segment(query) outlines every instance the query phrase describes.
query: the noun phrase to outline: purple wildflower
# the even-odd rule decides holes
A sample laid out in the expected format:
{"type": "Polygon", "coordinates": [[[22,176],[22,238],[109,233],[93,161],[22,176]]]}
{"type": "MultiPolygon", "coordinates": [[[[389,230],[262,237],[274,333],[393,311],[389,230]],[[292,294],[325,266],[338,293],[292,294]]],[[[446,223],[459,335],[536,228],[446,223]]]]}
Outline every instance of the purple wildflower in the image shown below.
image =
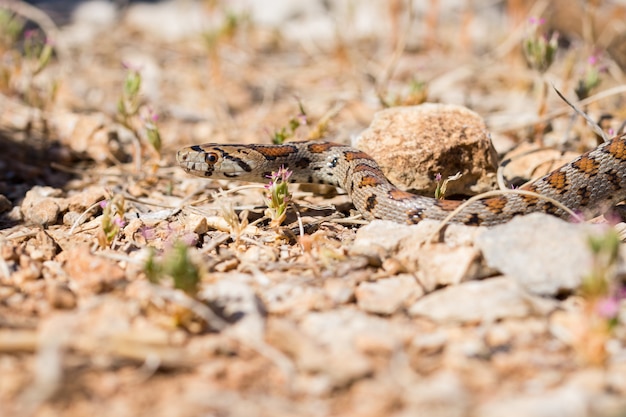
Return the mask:
{"type": "Polygon", "coordinates": [[[615,297],[608,297],[599,300],[596,305],[596,310],[599,315],[604,318],[608,319],[612,319],[616,317],[619,312],[619,300],[615,297]]]}
{"type": "Polygon", "coordinates": [[[530,24],[539,26],[544,24],[545,23],[545,19],[532,16],[530,17],[529,17],[528,21],[530,24]]]}
{"type": "Polygon", "coordinates": [[[120,217],[115,217],[113,221],[114,224],[119,227],[122,228],[126,225],[126,222],[120,217]]]}

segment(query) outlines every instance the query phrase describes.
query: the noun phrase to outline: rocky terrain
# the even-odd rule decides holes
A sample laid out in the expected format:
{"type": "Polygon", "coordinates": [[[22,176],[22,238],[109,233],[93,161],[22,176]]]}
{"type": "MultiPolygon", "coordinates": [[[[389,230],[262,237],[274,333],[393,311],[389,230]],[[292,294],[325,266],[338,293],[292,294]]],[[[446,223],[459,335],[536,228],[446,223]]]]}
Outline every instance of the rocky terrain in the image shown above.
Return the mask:
{"type": "Polygon", "coordinates": [[[620,211],[583,222],[536,213],[491,228],[423,221],[414,226],[360,218],[344,191],[324,186],[290,185],[284,218],[267,209],[269,192],[263,185],[195,178],[176,166],[177,149],[199,143],[266,143],[323,138],[360,147],[370,153],[398,186],[431,197],[464,198],[493,189],[517,187],[554,169],[623,130],[626,113],[624,5],[619,2],[549,2],[433,0],[297,1],[208,0],[118,4],[102,1],[31,5],[14,1],[0,3],[0,416],[27,416],[389,416],[626,416],[626,251],[620,211]],[[558,97],[557,89],[580,113],[558,97]]]}

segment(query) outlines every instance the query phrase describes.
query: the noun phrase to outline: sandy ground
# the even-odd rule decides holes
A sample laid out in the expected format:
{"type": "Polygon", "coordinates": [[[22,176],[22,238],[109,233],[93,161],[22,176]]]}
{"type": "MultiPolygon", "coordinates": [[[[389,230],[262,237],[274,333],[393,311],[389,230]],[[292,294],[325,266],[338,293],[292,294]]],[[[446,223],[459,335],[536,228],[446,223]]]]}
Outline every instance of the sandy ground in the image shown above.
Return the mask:
{"type": "MultiPolygon", "coordinates": [[[[625,416],[626,412],[626,321],[621,261],[582,248],[597,268],[588,273],[563,272],[566,287],[519,288],[514,271],[484,263],[490,252],[478,241],[485,228],[451,227],[442,243],[425,244],[436,225],[405,226],[359,220],[346,194],[323,188],[290,187],[305,225],[302,236],[295,211],[291,209],[281,227],[272,227],[265,216],[264,187],[192,177],[176,166],[175,150],[194,143],[270,143],[278,134],[292,140],[327,138],[347,144],[370,124],[377,110],[427,102],[463,105],[483,116],[498,155],[548,148],[507,169],[506,178],[520,184],[563,155],[566,160],[599,144],[599,137],[550,89],[552,84],[572,101],[587,97],[578,107],[615,134],[625,118],[623,6],[599,2],[585,10],[558,2],[368,1],[207,1],[124,5],[123,9],[106,2],[83,3],[61,27],[24,3],[11,3],[4,15],[0,52],[0,410],[2,416],[451,416],[625,416]],[[544,42],[558,30],[558,48],[551,66],[529,66],[521,48],[525,41],[544,42]],[[591,288],[585,278],[591,276],[603,285],[591,288]],[[45,60],[45,38],[54,54],[45,60]],[[133,75],[141,78],[139,90],[133,90],[133,75]],[[154,146],[156,131],[162,144],[154,146]]],[[[579,257],[568,246],[575,238],[562,238],[559,261],[574,266],[579,257]]],[[[502,232],[515,240],[550,223],[502,232]]],[[[527,251],[501,244],[511,255],[527,251]]]]}

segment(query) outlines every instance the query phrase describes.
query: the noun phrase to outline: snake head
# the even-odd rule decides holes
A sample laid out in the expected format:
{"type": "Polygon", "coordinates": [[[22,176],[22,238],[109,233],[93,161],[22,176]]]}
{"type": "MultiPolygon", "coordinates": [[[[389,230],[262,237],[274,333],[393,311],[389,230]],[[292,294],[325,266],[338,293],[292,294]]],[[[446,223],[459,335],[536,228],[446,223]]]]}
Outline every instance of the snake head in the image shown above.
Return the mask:
{"type": "Polygon", "coordinates": [[[250,165],[237,155],[242,151],[235,145],[226,146],[228,145],[204,144],[206,145],[196,145],[183,148],[177,152],[177,161],[180,167],[188,173],[198,176],[220,179],[228,179],[232,178],[245,179],[253,169],[250,165]]]}

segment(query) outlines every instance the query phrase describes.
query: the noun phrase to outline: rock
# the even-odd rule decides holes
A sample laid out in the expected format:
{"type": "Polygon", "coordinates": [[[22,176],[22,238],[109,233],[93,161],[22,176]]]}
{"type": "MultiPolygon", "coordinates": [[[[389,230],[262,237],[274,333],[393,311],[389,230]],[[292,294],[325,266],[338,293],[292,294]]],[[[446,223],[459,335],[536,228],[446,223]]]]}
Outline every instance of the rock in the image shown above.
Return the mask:
{"type": "Polygon", "coordinates": [[[441,370],[423,380],[417,381],[406,388],[405,400],[408,402],[407,407],[408,412],[401,414],[401,416],[413,416],[417,415],[438,416],[462,416],[467,415],[467,411],[471,400],[471,394],[465,386],[461,378],[458,374],[448,370],[441,370]]]}
{"type": "Polygon", "coordinates": [[[476,194],[493,188],[498,159],[489,137],[485,123],[478,114],[462,106],[427,103],[419,106],[393,107],[376,113],[370,126],[355,139],[353,145],[372,156],[378,163],[385,174],[394,184],[403,189],[418,190],[432,196],[436,187],[435,176],[440,173],[444,179],[459,172],[463,174],[461,178],[448,184],[447,195],[459,194],[466,195],[476,194]],[[397,170],[398,166],[408,166],[414,168],[409,170],[397,170]]]}
{"type": "Polygon", "coordinates": [[[500,417],[505,415],[508,417],[525,417],[529,416],[540,417],[554,417],[558,416],[579,417],[585,417],[589,416],[588,411],[590,405],[590,394],[583,389],[572,387],[566,387],[535,395],[517,393],[515,397],[503,398],[498,398],[487,403],[479,407],[475,415],[479,417],[500,417]]]}
{"type": "Polygon", "coordinates": [[[285,353],[292,359],[299,370],[316,373],[321,371],[325,368],[327,358],[320,346],[310,337],[302,332],[294,323],[286,319],[279,318],[267,321],[266,340],[273,346],[285,353]]]}
{"type": "Polygon", "coordinates": [[[86,246],[68,250],[65,256],[67,260],[64,269],[71,281],[69,287],[77,289],[79,294],[97,294],[110,291],[119,283],[125,279],[125,274],[123,269],[115,261],[91,253],[86,246]]]}
{"type": "Polygon", "coordinates": [[[607,385],[610,390],[617,393],[623,397],[621,398],[626,398],[626,361],[624,361],[613,364],[607,372],[607,385]]]}
{"type": "Polygon", "coordinates": [[[448,336],[445,331],[439,330],[432,333],[418,333],[411,341],[410,346],[418,355],[423,356],[430,355],[442,351],[448,341],[448,336]]]}
{"type": "Polygon", "coordinates": [[[386,220],[374,220],[358,230],[353,244],[349,251],[351,256],[358,256],[377,257],[381,259],[388,257],[391,253],[396,251],[402,239],[409,237],[415,234],[415,226],[409,226],[386,220]]]}
{"type": "Polygon", "coordinates": [[[55,197],[61,196],[61,190],[50,187],[35,186],[26,193],[21,208],[25,221],[30,222],[44,226],[55,224],[61,211],[59,204],[61,199],[55,197]]]}
{"type": "Polygon", "coordinates": [[[265,317],[266,312],[262,302],[250,286],[243,282],[225,280],[221,280],[206,287],[198,293],[197,298],[210,304],[212,308],[224,319],[229,322],[236,322],[242,319],[246,316],[255,315],[265,317]]]}
{"type": "Polygon", "coordinates": [[[72,195],[67,199],[68,209],[72,211],[81,213],[85,210],[91,207],[98,202],[104,200],[107,195],[107,193],[104,187],[97,185],[99,186],[91,186],[84,189],[77,193],[72,195]]]}
{"type": "Polygon", "coordinates": [[[327,355],[327,360],[321,372],[329,376],[334,387],[340,387],[371,374],[374,370],[374,364],[368,355],[373,352],[392,352],[396,350],[401,342],[399,333],[388,321],[365,313],[355,309],[343,309],[341,310],[307,314],[300,323],[300,329],[305,334],[327,355]]]}
{"type": "Polygon", "coordinates": [[[121,161],[129,160],[133,151],[133,134],[122,126],[113,123],[104,113],[80,114],[58,111],[51,120],[51,127],[58,133],[61,143],[80,155],[86,155],[96,161],[104,161],[112,156],[121,161]]]}
{"type": "Polygon", "coordinates": [[[208,15],[200,3],[171,1],[166,1],[157,3],[134,3],[130,5],[124,16],[124,23],[136,30],[159,40],[170,42],[180,41],[191,36],[210,30],[212,25],[216,30],[222,22],[215,22],[215,19],[208,19],[208,15]]]}
{"type": "Polygon", "coordinates": [[[5,196],[1,194],[0,195],[0,213],[4,213],[8,211],[13,207],[11,201],[5,196]]]}
{"type": "Polygon", "coordinates": [[[416,275],[418,280],[425,292],[431,292],[440,287],[457,284],[474,279],[481,274],[480,262],[480,252],[473,247],[461,246],[452,247],[445,244],[435,244],[425,245],[417,252],[413,246],[402,244],[403,248],[398,254],[396,258],[406,266],[418,265],[416,275]]]}
{"type": "Polygon", "coordinates": [[[522,318],[528,316],[534,310],[532,299],[519,286],[514,279],[506,277],[500,277],[479,281],[473,281],[450,287],[432,293],[420,299],[410,307],[409,312],[410,316],[422,316],[438,322],[448,322],[475,323],[485,321],[492,321],[505,318],[522,318]]]}
{"type": "Polygon", "coordinates": [[[77,298],[75,294],[63,283],[59,283],[53,282],[46,287],[46,298],[49,304],[53,307],[59,309],[72,309],[76,307],[77,302],[77,298]]]}
{"type": "Polygon", "coordinates": [[[330,278],[324,281],[324,288],[326,296],[329,297],[333,304],[338,305],[345,304],[349,302],[354,299],[354,283],[350,281],[338,278],[330,278]]]}
{"type": "Polygon", "coordinates": [[[407,226],[384,220],[375,220],[359,229],[353,244],[348,251],[351,256],[365,256],[379,261],[383,261],[390,258],[397,260],[406,271],[413,272],[417,271],[420,283],[429,291],[436,287],[456,283],[484,275],[483,268],[478,268],[479,252],[470,246],[477,235],[483,232],[484,228],[452,224],[447,226],[442,233],[445,244],[429,244],[425,243],[432,235],[439,222],[425,220],[416,225],[407,226]]]}
{"type": "Polygon", "coordinates": [[[423,295],[424,291],[417,283],[415,278],[410,274],[402,274],[391,278],[381,279],[374,282],[362,282],[357,288],[355,294],[359,308],[370,313],[383,314],[392,314],[405,306],[405,303],[409,303],[423,295]]]}
{"type": "Polygon", "coordinates": [[[515,279],[529,291],[540,295],[556,295],[564,291],[571,292],[579,286],[583,277],[589,273],[592,260],[588,240],[590,234],[600,230],[590,225],[572,224],[555,217],[541,213],[535,213],[525,216],[517,217],[505,224],[496,226],[482,233],[476,240],[477,247],[482,251],[487,265],[515,279]]]}

